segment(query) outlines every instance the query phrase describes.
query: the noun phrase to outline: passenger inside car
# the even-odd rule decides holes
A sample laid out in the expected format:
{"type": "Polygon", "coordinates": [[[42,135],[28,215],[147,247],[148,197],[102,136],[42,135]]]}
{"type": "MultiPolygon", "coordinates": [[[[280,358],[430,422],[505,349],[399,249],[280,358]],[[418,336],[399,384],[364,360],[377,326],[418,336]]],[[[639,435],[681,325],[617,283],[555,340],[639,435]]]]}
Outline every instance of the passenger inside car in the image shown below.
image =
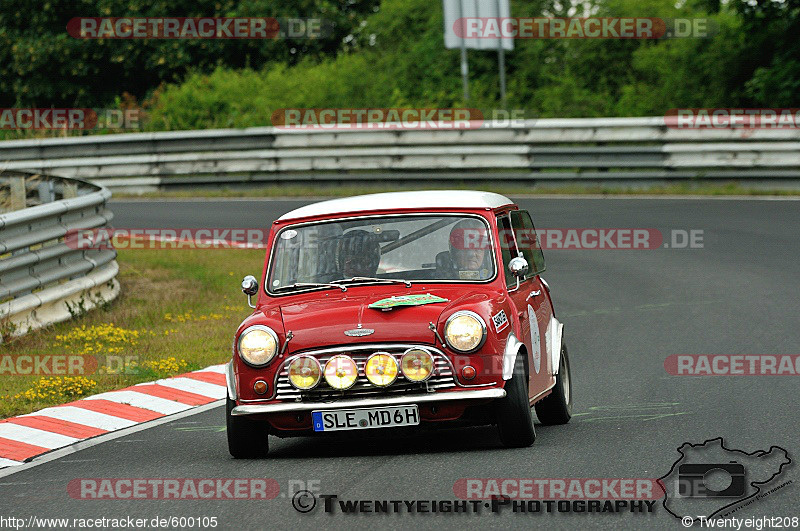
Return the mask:
{"type": "Polygon", "coordinates": [[[365,230],[353,230],[346,233],[338,240],[336,252],[336,262],[343,279],[355,277],[374,277],[377,271],[381,254],[379,241],[365,230]]]}

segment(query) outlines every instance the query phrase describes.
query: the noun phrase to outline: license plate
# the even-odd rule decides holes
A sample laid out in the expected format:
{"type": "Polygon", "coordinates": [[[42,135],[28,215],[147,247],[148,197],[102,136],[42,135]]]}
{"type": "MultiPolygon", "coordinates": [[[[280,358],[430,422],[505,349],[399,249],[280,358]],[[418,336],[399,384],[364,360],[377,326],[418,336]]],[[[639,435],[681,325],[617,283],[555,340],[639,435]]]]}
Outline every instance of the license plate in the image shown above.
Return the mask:
{"type": "Polygon", "coordinates": [[[416,425],[421,424],[417,405],[399,406],[320,411],[312,411],[312,420],[314,431],[322,432],[390,427],[416,425]]]}

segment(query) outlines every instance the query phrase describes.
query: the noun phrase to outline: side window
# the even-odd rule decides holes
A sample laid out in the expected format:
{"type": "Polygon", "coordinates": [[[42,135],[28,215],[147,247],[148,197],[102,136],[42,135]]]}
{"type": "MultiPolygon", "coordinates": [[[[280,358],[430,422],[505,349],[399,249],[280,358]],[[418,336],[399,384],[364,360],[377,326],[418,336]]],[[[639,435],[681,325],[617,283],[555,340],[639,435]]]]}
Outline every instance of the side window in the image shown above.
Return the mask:
{"type": "Polygon", "coordinates": [[[511,220],[517,244],[524,257],[527,261],[529,265],[529,272],[526,278],[530,278],[544,271],[545,269],[545,263],[543,254],[538,242],[534,226],[528,211],[513,211],[511,214],[511,220]]]}
{"type": "Polygon", "coordinates": [[[497,219],[499,236],[503,266],[503,270],[508,287],[512,287],[516,285],[516,279],[510,272],[508,267],[511,259],[517,256],[516,246],[510,220],[508,216],[502,216],[497,219]]]}

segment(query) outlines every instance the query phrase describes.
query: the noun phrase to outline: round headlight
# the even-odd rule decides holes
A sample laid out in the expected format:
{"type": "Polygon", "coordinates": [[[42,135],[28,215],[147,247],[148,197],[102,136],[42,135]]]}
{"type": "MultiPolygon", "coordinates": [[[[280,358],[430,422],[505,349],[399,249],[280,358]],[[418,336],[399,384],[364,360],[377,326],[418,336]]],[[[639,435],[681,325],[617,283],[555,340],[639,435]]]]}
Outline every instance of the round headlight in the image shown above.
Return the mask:
{"type": "Polygon", "coordinates": [[[333,389],[344,390],[350,388],[356,381],[358,377],[358,368],[354,360],[348,356],[344,355],[337,355],[329,359],[325,366],[324,375],[326,381],[333,389]]]}
{"type": "Polygon", "coordinates": [[[278,338],[274,331],[266,326],[258,325],[249,328],[242,333],[238,342],[238,350],[241,357],[247,364],[257,367],[263,366],[269,363],[274,357],[278,350],[278,338]]]}
{"type": "Polygon", "coordinates": [[[370,356],[365,366],[365,374],[367,378],[372,384],[380,387],[384,387],[390,385],[396,380],[398,373],[398,365],[396,360],[390,353],[379,352],[370,356]]]}
{"type": "Polygon", "coordinates": [[[469,311],[461,311],[453,314],[447,321],[445,327],[445,338],[448,345],[453,349],[460,352],[466,353],[474,351],[481,347],[485,339],[486,333],[486,325],[482,318],[476,313],[469,311]]]}
{"type": "Polygon", "coordinates": [[[308,356],[301,356],[294,359],[288,366],[288,377],[291,384],[296,388],[300,390],[309,390],[315,387],[319,382],[322,376],[322,370],[320,364],[315,358],[308,356]]]}
{"type": "Polygon", "coordinates": [[[434,373],[434,361],[432,356],[428,351],[417,348],[406,350],[401,359],[401,369],[404,376],[409,380],[415,382],[421,382],[426,380],[434,373]]]}

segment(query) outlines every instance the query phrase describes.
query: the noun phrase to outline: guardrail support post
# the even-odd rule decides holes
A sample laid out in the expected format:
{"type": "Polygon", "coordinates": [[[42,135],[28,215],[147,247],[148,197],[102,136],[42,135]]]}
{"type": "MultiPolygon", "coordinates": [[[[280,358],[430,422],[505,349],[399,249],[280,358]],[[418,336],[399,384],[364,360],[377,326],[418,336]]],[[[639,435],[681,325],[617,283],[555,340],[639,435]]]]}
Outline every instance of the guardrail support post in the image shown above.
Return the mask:
{"type": "Polygon", "coordinates": [[[65,182],[62,189],[62,195],[63,199],[73,198],[77,197],[77,184],[73,183],[69,183],[65,182]]]}
{"type": "Polygon", "coordinates": [[[55,200],[54,186],[52,181],[49,180],[39,183],[38,187],[38,191],[39,199],[41,203],[49,203],[55,200]]]}
{"type": "Polygon", "coordinates": [[[26,194],[25,177],[9,177],[9,187],[10,191],[9,200],[10,205],[9,206],[11,211],[20,210],[26,208],[26,194]]]}

